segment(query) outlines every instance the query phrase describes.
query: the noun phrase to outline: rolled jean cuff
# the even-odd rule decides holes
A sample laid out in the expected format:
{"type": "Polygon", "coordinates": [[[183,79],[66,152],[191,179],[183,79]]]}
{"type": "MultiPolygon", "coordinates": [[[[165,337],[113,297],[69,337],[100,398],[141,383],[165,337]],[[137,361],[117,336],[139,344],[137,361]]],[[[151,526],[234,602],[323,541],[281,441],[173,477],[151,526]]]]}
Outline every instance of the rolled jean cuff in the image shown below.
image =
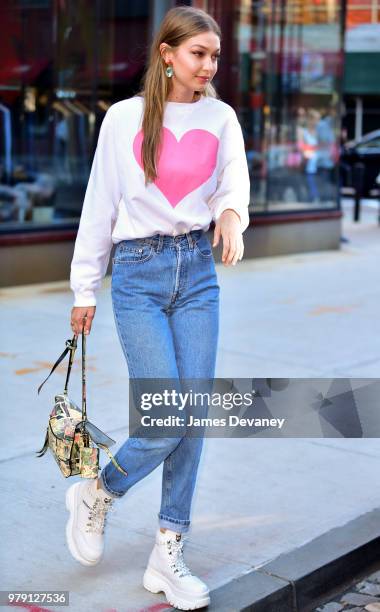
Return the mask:
{"type": "Polygon", "coordinates": [[[171,519],[163,514],[159,513],[158,516],[159,522],[159,526],[163,528],[171,530],[177,533],[185,533],[189,531],[190,527],[190,521],[188,520],[171,519]]]}
{"type": "Polygon", "coordinates": [[[104,471],[100,474],[99,478],[101,479],[103,488],[108,492],[111,496],[119,498],[125,495],[125,493],[116,492],[111,489],[110,488],[107,483],[105,476],[104,471]]]}

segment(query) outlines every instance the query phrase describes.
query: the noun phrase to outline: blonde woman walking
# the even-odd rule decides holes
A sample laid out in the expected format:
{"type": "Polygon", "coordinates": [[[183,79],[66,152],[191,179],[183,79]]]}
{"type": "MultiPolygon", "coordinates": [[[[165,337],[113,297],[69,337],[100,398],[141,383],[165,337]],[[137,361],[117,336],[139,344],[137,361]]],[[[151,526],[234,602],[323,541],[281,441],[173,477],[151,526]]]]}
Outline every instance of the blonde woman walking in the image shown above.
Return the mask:
{"type": "MultiPolygon", "coordinates": [[[[95,294],[107,269],[111,248],[115,244],[112,272],[112,300],[116,326],[131,378],[214,379],[219,323],[219,288],[211,246],[206,234],[211,220],[215,221],[213,247],[222,241],[224,266],[235,265],[243,256],[244,248],[242,234],[249,224],[248,207],[250,196],[249,177],[241,128],[233,108],[219,99],[211,82],[217,71],[221,39],[220,28],[212,17],[200,9],[183,6],[168,11],[153,41],[142,90],[137,95],[111,105],[103,121],[85,197],[71,268],[71,288],[76,296],[70,322],[74,333],[90,332],[96,306],[95,294]]],[[[210,599],[208,586],[191,572],[183,559],[183,538],[190,528],[190,510],[204,437],[190,437],[185,433],[178,437],[128,438],[115,455],[126,476],[109,461],[97,479],[75,483],[67,491],[66,502],[70,515],[66,530],[68,547],[74,558],[84,565],[96,565],[103,554],[106,517],[114,502],[125,495],[133,485],[163,463],[161,504],[155,541],[143,578],[143,586],[153,593],[163,591],[171,605],[185,611],[209,605],[210,599]]]]}

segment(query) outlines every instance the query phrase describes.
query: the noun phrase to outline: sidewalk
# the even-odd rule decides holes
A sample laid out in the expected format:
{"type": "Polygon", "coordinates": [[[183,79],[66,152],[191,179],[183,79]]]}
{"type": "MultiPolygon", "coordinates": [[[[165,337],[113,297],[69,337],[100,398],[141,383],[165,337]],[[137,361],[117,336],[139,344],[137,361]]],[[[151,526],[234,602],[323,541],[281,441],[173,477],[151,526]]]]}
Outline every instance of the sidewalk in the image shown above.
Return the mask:
{"type": "MultiPolygon", "coordinates": [[[[52,395],[64,385],[64,368],[60,367],[37,397],[37,389],[70,336],[69,318],[72,298],[67,282],[1,289],[2,311],[1,315],[3,394],[5,405],[0,459],[2,464],[2,516],[1,589],[70,590],[70,610],[77,612],[129,612],[166,610],[164,594],[151,595],[140,584],[156,531],[161,489],[161,466],[133,488],[117,505],[109,520],[105,555],[98,567],[86,568],[73,561],[66,547],[64,532],[67,518],[63,496],[70,483],[61,477],[51,455],[36,460],[33,453],[42,446],[52,395]]],[[[206,581],[214,592],[235,594],[236,582],[226,586],[235,579],[241,580],[241,591],[253,602],[258,593],[249,573],[285,555],[302,552],[304,545],[335,533],[352,521],[359,521],[364,531],[369,527],[363,517],[371,517],[374,536],[374,511],[380,508],[380,447],[377,439],[264,439],[214,439],[205,439],[192,511],[192,524],[185,558],[192,571],[206,581]]],[[[216,377],[379,377],[380,231],[374,209],[367,209],[359,226],[345,220],[343,233],[350,241],[339,250],[242,261],[234,268],[217,267],[221,292],[221,324],[216,377]]],[[[93,330],[88,341],[88,410],[91,420],[117,440],[117,449],[127,436],[127,369],[114,325],[108,277],[100,294],[93,330]]],[[[237,600],[214,598],[209,610],[242,610],[237,600]]],[[[71,395],[80,400],[80,371],[77,359],[72,376],[71,395]]],[[[289,607],[266,607],[253,610],[293,610],[289,607]]],[[[290,577],[275,580],[287,585],[290,577]]]]}

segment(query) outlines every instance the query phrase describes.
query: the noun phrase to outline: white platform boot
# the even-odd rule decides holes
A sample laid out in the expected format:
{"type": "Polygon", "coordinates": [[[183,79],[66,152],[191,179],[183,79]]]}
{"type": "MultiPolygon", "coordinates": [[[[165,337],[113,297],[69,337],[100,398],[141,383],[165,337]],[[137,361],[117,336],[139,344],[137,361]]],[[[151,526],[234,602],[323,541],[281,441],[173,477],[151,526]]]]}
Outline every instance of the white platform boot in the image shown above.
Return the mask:
{"type": "Polygon", "coordinates": [[[163,534],[158,528],[155,544],[149,558],[148,565],[143,577],[143,586],[152,593],[164,592],[170,605],[181,610],[192,610],[207,606],[210,602],[209,590],[206,584],[190,572],[183,559],[183,536],[168,529],[163,534]]]}
{"type": "Polygon", "coordinates": [[[66,508],[71,513],[66,527],[66,540],[70,551],[73,557],[83,565],[90,566],[97,564],[100,560],[103,554],[104,548],[104,531],[107,513],[114,510],[112,506],[114,498],[110,496],[101,488],[96,489],[97,479],[91,480],[83,480],[74,484],[67,489],[66,496],[66,508]]]}

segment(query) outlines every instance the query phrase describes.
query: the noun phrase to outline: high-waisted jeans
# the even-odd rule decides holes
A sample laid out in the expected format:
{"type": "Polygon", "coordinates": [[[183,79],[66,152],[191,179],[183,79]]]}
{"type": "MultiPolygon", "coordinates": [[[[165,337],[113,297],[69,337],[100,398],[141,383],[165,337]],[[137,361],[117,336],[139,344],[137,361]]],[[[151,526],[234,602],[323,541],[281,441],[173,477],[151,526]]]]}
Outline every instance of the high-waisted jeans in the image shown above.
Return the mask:
{"type": "MultiPolygon", "coordinates": [[[[209,239],[203,230],[194,230],[188,233],[175,236],[157,234],[148,238],[125,240],[118,243],[114,252],[112,275],[112,299],[115,321],[122,348],[127,361],[130,378],[214,379],[219,327],[219,290],[214,259],[209,239]]],[[[191,505],[204,437],[191,437],[185,431],[177,437],[129,437],[114,456],[129,475],[123,475],[110,461],[100,474],[104,488],[114,496],[121,497],[135,484],[163,462],[161,507],[158,516],[159,526],[181,533],[189,530],[191,505]]]]}

